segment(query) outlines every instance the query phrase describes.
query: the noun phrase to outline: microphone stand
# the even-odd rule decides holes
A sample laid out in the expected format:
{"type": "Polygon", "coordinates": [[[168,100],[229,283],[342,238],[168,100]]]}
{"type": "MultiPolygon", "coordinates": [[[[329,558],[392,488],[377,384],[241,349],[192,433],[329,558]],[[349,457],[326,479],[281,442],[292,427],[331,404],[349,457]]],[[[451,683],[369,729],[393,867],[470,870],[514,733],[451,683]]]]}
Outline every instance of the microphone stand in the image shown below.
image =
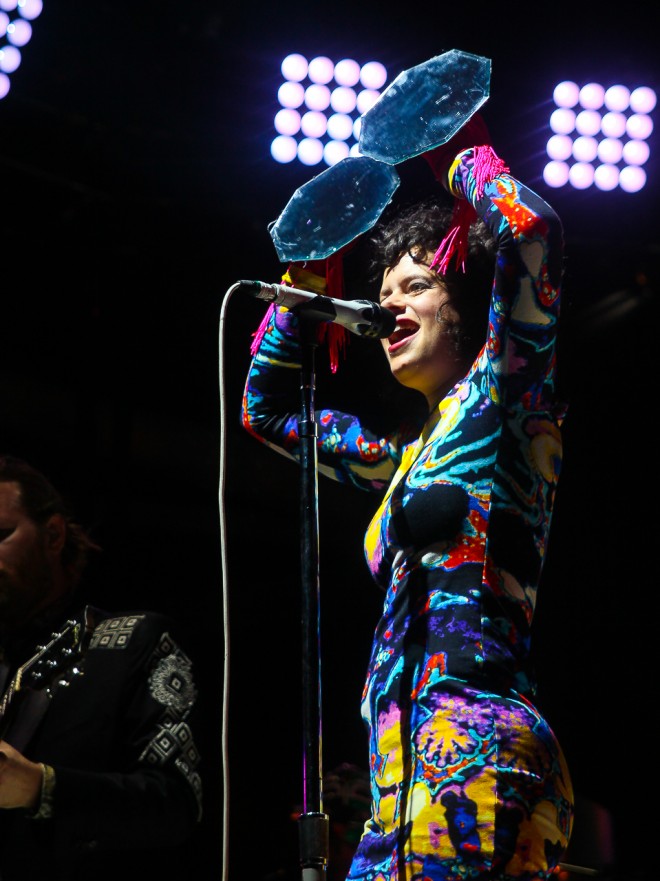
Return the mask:
{"type": "Polygon", "coordinates": [[[321,881],[326,878],[327,862],[329,850],[329,818],[322,810],[322,760],[320,610],[318,513],[317,430],[314,399],[316,378],[315,369],[315,353],[318,346],[316,327],[319,320],[327,320],[327,315],[305,306],[300,309],[301,371],[301,408],[299,422],[301,481],[300,505],[301,527],[302,645],[303,763],[303,811],[299,819],[299,847],[302,881],[321,881]]]}

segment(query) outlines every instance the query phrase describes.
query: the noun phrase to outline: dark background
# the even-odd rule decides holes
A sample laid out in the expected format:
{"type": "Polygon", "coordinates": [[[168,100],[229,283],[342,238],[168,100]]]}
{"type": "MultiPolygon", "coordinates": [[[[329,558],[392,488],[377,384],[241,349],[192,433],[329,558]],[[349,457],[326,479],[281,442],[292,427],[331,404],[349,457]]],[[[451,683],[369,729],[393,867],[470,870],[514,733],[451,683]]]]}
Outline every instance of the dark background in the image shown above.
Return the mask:
{"type": "MultiPolygon", "coordinates": [[[[324,13],[311,4],[125,3],[46,2],[9,93],[0,103],[0,289],[2,293],[0,367],[3,449],[33,461],[59,485],[105,550],[89,572],[98,604],[117,609],[147,606],[173,613],[189,630],[204,715],[199,737],[206,764],[207,811],[194,848],[200,878],[221,876],[223,659],[228,652],[229,877],[265,878],[290,857],[296,832],[290,815],[302,792],[299,473],[297,467],[260,446],[238,427],[251,335],[263,315],[262,303],[233,297],[222,314],[224,348],[220,349],[221,307],[227,291],[242,277],[278,282],[282,271],[267,230],[297,187],[322,170],[273,164],[269,149],[280,60],[290,51],[385,62],[390,76],[454,47],[492,58],[491,96],[483,111],[496,147],[515,173],[552,202],[564,221],[567,251],[560,379],[571,409],[565,427],[565,463],[535,627],[542,704],[564,746],[582,805],[573,861],[597,866],[614,861],[616,877],[647,879],[652,795],[658,785],[651,712],[657,689],[654,663],[657,506],[656,348],[660,254],[657,137],[653,134],[645,193],[548,192],[540,176],[550,95],[559,78],[659,86],[657,47],[649,23],[639,19],[625,26],[619,16],[597,27],[591,14],[575,21],[572,4],[547,7],[439,6],[384,11],[380,4],[336,4],[324,13]]],[[[324,768],[368,761],[358,702],[381,599],[362,562],[362,537],[375,500],[321,479],[319,493],[324,768]]],[[[388,384],[374,344],[353,338],[338,376],[331,378],[320,355],[318,387],[350,402],[358,385],[379,405],[388,400],[388,384]]],[[[422,162],[399,165],[402,199],[434,187],[422,162]]]]}

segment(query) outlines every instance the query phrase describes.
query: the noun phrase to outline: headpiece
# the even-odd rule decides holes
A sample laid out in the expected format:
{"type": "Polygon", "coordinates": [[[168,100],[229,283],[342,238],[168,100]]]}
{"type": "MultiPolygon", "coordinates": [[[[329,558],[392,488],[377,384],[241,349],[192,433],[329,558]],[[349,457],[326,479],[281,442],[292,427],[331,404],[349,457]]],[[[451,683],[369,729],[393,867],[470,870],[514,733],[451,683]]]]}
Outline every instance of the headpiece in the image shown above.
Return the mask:
{"type": "MultiPolygon", "coordinates": [[[[375,225],[401,181],[393,166],[422,154],[437,177],[446,187],[451,164],[461,149],[473,149],[478,196],[487,182],[508,169],[492,149],[486,126],[477,112],[489,97],[491,60],[457,50],[450,50],[398,75],[360,120],[359,156],[348,156],[298,189],[269,230],[280,260],[289,264],[281,282],[337,298],[344,297],[343,257],[362,234],[375,225]]],[[[465,199],[456,199],[452,227],[439,247],[431,266],[445,272],[453,255],[464,271],[468,231],[477,214],[465,199]]],[[[345,329],[332,322],[319,328],[319,338],[328,340],[332,370],[336,372],[339,354],[345,345],[345,329]]],[[[256,351],[273,308],[272,304],[253,338],[252,353],[256,351]]]]}

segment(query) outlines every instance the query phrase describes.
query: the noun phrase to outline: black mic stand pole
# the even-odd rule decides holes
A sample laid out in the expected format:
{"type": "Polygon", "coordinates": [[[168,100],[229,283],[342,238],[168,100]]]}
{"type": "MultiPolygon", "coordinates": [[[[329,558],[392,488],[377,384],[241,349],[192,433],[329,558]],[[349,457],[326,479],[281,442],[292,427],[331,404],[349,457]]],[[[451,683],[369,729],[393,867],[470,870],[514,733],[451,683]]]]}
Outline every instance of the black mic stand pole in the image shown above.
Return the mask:
{"type": "Polygon", "coordinates": [[[317,430],[314,405],[315,381],[315,352],[318,344],[316,331],[318,320],[314,320],[313,310],[299,309],[300,319],[301,358],[301,408],[298,426],[300,449],[301,483],[300,511],[301,523],[302,637],[303,771],[303,810],[299,818],[299,838],[302,881],[321,881],[326,878],[327,862],[329,850],[329,818],[322,810],[322,756],[321,691],[320,602],[318,515],[317,430]]]}

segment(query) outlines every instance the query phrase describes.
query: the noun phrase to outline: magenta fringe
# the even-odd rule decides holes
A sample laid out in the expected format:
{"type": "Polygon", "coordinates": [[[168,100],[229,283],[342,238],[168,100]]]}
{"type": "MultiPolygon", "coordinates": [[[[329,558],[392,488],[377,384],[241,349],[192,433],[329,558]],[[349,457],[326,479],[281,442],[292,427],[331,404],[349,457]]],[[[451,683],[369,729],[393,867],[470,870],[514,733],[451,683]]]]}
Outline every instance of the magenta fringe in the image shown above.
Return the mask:
{"type": "MultiPolygon", "coordinates": [[[[463,199],[456,199],[449,231],[440,244],[431,263],[431,268],[444,275],[449,268],[452,257],[455,258],[455,268],[465,272],[465,262],[467,257],[469,228],[477,218],[476,212],[470,203],[463,199]]],[[[494,151],[490,145],[484,145],[473,148],[473,169],[475,177],[476,198],[482,198],[485,186],[500,174],[509,172],[509,168],[494,151]]]]}

